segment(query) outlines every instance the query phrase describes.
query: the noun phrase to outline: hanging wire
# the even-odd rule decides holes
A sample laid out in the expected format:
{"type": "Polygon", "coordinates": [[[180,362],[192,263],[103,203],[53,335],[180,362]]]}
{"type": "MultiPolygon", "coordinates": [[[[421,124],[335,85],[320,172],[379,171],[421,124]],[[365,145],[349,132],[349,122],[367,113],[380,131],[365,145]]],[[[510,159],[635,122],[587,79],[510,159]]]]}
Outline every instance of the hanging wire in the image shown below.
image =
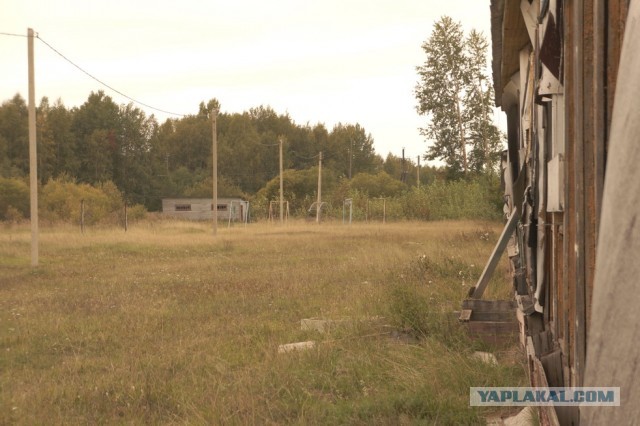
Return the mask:
{"type": "MultiPolygon", "coordinates": [[[[75,63],[46,41],[37,33],[36,33],[35,37],[50,49],[83,73],[103,86],[120,95],[136,104],[143,106],[152,110],[175,116],[184,117],[185,114],[176,113],[155,107],[140,101],[128,95],[99,79],[75,63]]],[[[29,37],[26,35],[4,32],[0,32],[0,35],[20,37],[29,37]]]]}
{"type": "Polygon", "coordinates": [[[19,37],[28,37],[28,35],[12,33],[2,32],[0,32],[0,35],[8,36],[19,37]]]}
{"type": "Polygon", "coordinates": [[[299,159],[307,160],[311,160],[319,157],[319,154],[317,154],[313,156],[310,157],[302,156],[298,154],[294,151],[290,151],[291,154],[295,157],[299,159]]]}

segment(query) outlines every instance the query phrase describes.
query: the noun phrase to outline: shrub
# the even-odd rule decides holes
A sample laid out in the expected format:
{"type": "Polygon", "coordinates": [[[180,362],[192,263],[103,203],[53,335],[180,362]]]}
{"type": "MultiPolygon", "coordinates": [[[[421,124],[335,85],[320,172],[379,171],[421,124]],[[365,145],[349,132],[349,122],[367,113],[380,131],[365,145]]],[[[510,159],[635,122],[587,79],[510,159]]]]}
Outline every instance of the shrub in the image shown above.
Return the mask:
{"type": "Polygon", "coordinates": [[[133,221],[145,219],[147,212],[147,211],[144,205],[139,204],[135,204],[133,205],[128,207],[127,210],[127,218],[129,221],[133,221]]]}
{"type": "Polygon", "coordinates": [[[351,184],[351,188],[367,194],[372,198],[381,197],[390,197],[398,195],[407,188],[406,184],[390,176],[385,172],[381,172],[374,175],[366,173],[360,173],[353,177],[351,184]]]}
{"type": "Polygon", "coordinates": [[[398,283],[391,286],[388,293],[388,315],[392,324],[419,338],[429,337],[434,338],[446,345],[452,347],[468,341],[457,321],[450,312],[444,309],[441,303],[420,291],[417,286],[407,283],[398,283]]]}
{"type": "Polygon", "coordinates": [[[23,218],[29,217],[29,208],[30,204],[29,197],[29,187],[27,183],[20,179],[12,178],[4,178],[0,177],[0,220],[18,221],[23,218]]]}
{"type": "Polygon", "coordinates": [[[495,220],[500,218],[502,214],[502,200],[500,194],[499,182],[486,178],[467,181],[463,180],[446,182],[437,181],[430,185],[415,188],[405,193],[400,198],[404,212],[404,216],[409,219],[428,220],[459,219],[478,219],[495,220]]]}
{"type": "Polygon", "coordinates": [[[95,224],[101,222],[114,220],[123,206],[122,196],[113,182],[105,182],[98,187],[94,187],[88,184],[79,184],[65,178],[49,180],[42,190],[42,200],[40,214],[43,219],[56,222],[76,223],[80,221],[82,200],[84,200],[84,220],[87,225],[95,224]]]}

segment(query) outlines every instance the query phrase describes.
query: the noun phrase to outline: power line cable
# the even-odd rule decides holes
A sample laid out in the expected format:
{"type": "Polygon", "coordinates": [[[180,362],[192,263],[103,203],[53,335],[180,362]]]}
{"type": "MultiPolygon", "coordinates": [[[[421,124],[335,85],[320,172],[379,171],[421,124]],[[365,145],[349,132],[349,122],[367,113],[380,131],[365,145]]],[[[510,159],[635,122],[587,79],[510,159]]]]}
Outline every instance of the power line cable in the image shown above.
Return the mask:
{"type": "Polygon", "coordinates": [[[290,151],[291,154],[299,159],[308,160],[312,160],[319,157],[319,154],[317,154],[311,157],[302,156],[298,154],[294,151],[290,151]]]}
{"type": "MultiPolygon", "coordinates": [[[[156,111],[184,118],[185,114],[176,113],[155,107],[140,101],[128,95],[99,79],[75,63],[46,41],[38,33],[34,36],[50,49],[83,73],[103,86],[137,104],[156,111]]],[[[0,35],[19,37],[28,37],[28,35],[4,32],[0,32],[0,35]]]]}
{"type": "Polygon", "coordinates": [[[111,86],[94,76],[72,61],[52,46],[42,38],[40,37],[39,33],[36,33],[36,37],[43,43],[53,51],[82,72],[88,76],[102,85],[117,93],[133,102],[156,111],[172,115],[183,117],[186,115],[177,113],[157,108],[142,102],[132,97],[127,95],[111,86]]]}
{"type": "Polygon", "coordinates": [[[0,32],[0,35],[8,36],[19,37],[28,37],[28,35],[12,33],[2,32],[0,32]]]}

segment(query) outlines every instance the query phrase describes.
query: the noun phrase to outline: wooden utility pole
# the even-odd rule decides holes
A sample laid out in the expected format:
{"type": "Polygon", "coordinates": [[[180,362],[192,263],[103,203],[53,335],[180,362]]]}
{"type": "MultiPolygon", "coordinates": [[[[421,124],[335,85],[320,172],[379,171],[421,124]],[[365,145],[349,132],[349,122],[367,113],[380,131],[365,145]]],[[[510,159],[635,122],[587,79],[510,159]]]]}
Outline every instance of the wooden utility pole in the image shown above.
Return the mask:
{"type": "Polygon", "coordinates": [[[402,165],[401,178],[401,182],[406,183],[407,179],[407,173],[408,173],[406,165],[405,154],[405,148],[402,148],[402,165]]]}
{"type": "Polygon", "coordinates": [[[351,180],[352,176],[352,167],[353,149],[353,139],[350,139],[349,161],[349,180],[351,180]]]}
{"type": "Polygon", "coordinates": [[[28,91],[29,102],[28,109],[29,154],[30,164],[30,211],[31,233],[31,266],[34,267],[38,266],[39,260],[39,254],[38,250],[39,246],[38,213],[38,188],[37,165],[36,121],[35,98],[34,56],[34,31],[28,27],[28,82],[29,86],[28,91]]]}
{"type": "Polygon", "coordinates": [[[211,111],[212,123],[212,170],[213,192],[212,208],[213,224],[213,235],[216,236],[217,234],[218,216],[217,212],[218,196],[218,188],[217,153],[217,116],[218,112],[216,108],[211,111]]]}
{"type": "Polygon", "coordinates": [[[280,183],[280,223],[283,224],[284,222],[284,209],[283,186],[283,138],[284,137],[280,136],[279,141],[279,161],[280,183]]]}
{"type": "Polygon", "coordinates": [[[319,161],[318,182],[317,204],[316,208],[317,210],[316,213],[316,223],[320,223],[321,200],[321,196],[322,170],[322,152],[320,152],[319,155],[319,161]]]}
{"type": "Polygon", "coordinates": [[[420,185],[420,157],[418,154],[417,159],[417,186],[419,189],[420,185]]]}

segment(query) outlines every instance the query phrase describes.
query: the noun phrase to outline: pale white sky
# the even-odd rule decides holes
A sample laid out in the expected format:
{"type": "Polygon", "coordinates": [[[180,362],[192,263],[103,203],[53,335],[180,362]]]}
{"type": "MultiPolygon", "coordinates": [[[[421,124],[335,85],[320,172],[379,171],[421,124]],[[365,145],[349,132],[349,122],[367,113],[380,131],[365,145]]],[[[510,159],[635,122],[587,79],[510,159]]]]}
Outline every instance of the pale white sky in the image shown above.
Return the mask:
{"type": "MultiPolygon", "coordinates": [[[[413,91],[417,81],[415,67],[423,62],[424,56],[420,46],[430,35],[433,23],[443,15],[449,15],[468,31],[474,28],[490,35],[489,1],[450,0],[446,1],[386,0],[269,0],[222,1],[188,0],[175,1],[153,0],[0,0],[0,32],[25,34],[30,26],[46,41],[84,69],[125,94],[158,108],[182,114],[196,114],[199,103],[215,97],[221,102],[223,112],[241,112],[260,105],[270,105],[277,113],[288,113],[297,124],[324,123],[329,130],[338,122],[360,124],[373,136],[376,152],[385,158],[389,151],[399,156],[404,146],[407,156],[414,158],[426,150],[426,144],[417,129],[426,123],[416,112],[413,91]]],[[[60,97],[67,107],[82,105],[91,91],[103,90],[118,103],[129,103],[127,99],[103,87],[66,62],[43,44],[35,41],[36,99],[48,96],[52,102],[60,97]]],[[[0,36],[0,102],[18,93],[27,98],[27,38],[0,36]]],[[[170,116],[138,106],[162,121],[170,116]]]]}

